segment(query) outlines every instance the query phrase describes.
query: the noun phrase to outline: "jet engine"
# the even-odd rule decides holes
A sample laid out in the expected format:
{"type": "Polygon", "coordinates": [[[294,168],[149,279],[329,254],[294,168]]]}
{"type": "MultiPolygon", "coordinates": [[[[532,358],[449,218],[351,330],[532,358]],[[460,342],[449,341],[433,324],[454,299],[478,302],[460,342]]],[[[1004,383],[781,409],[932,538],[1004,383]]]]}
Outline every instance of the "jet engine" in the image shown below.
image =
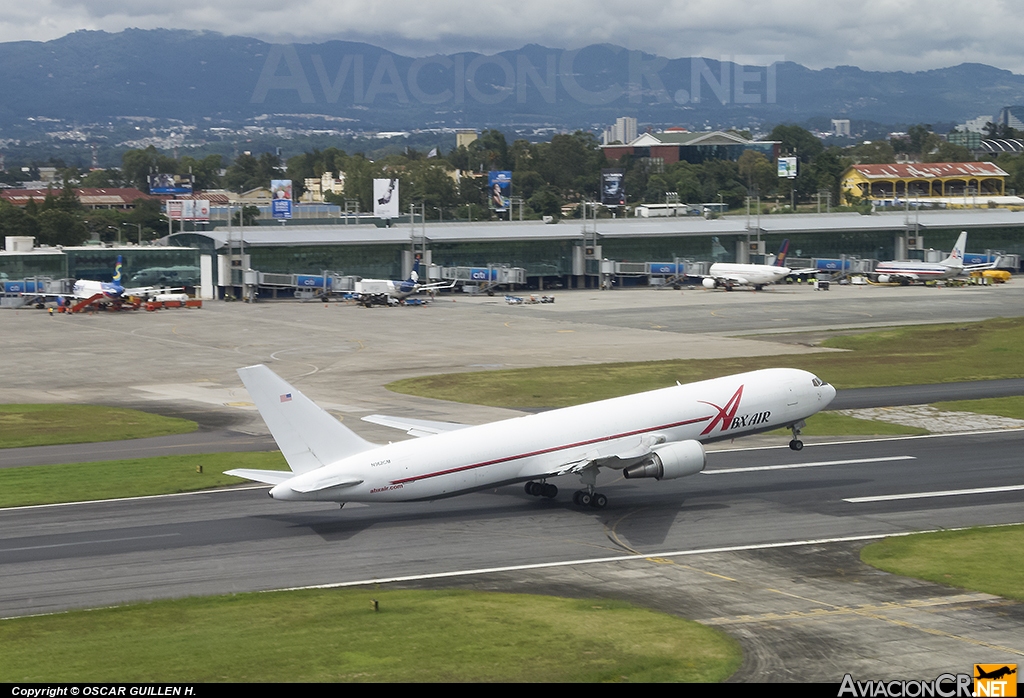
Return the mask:
{"type": "Polygon", "coordinates": [[[717,282],[712,278],[705,278],[702,280],[702,284],[705,288],[712,289],[716,288],[717,282]]]}
{"type": "Polygon", "coordinates": [[[702,444],[695,440],[687,440],[663,445],[653,449],[650,457],[639,463],[624,469],[623,474],[626,479],[653,478],[658,480],[667,479],[674,479],[699,473],[705,468],[706,458],[702,444]]]}

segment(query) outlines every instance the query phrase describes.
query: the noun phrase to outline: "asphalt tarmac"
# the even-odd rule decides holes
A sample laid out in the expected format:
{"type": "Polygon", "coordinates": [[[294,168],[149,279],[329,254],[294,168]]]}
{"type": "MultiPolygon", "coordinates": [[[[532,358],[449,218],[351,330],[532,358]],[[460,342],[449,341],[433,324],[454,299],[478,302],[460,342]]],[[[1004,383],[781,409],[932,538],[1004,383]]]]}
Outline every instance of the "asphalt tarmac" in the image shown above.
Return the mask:
{"type": "MultiPolygon", "coordinates": [[[[838,682],[847,671],[858,679],[931,678],[944,671],[970,671],[972,662],[1017,662],[1024,654],[1022,604],[884,574],[858,562],[862,541],[891,533],[1021,521],[1021,431],[810,445],[798,454],[780,446],[711,452],[708,473],[675,481],[622,481],[609,472],[598,483],[611,502],[603,511],[578,510],[569,501],[576,478],[562,478],[558,500],[536,500],[514,486],[431,503],[337,507],[269,501],[264,488],[0,511],[0,617],[141,600],[322,584],[359,584],[375,580],[414,586],[438,585],[623,598],[721,627],[743,643],[746,663],[734,680],[838,682]]],[[[555,305],[505,307],[500,298],[446,299],[425,308],[367,309],[337,304],[211,304],[203,310],[52,319],[34,311],[0,312],[0,347],[11,360],[0,387],[0,402],[72,401],[133,406],[196,418],[220,438],[266,434],[233,370],[264,361],[370,440],[386,440],[402,433],[357,421],[370,411],[481,424],[515,412],[388,394],[382,384],[407,375],[492,368],[666,358],[776,354],[817,351],[813,339],[793,340],[793,332],[1018,315],[1024,288],[1006,287],[956,289],[835,287],[829,292],[781,286],[762,293],[664,290],[556,293],[555,305]]]]}

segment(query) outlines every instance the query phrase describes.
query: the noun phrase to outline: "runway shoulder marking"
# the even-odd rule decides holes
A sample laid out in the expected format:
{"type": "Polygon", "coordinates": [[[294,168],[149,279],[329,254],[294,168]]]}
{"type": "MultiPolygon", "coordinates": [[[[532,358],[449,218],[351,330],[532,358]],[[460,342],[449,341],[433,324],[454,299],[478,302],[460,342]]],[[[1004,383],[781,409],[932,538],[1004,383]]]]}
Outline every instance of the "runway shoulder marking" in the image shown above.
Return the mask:
{"type": "Polygon", "coordinates": [[[704,470],[701,474],[709,475],[716,474],[727,474],[805,468],[844,465],[886,462],[908,460],[915,460],[916,456],[895,456],[814,462],[760,466],[715,469],[711,470],[704,470]]]}
{"type": "Polygon", "coordinates": [[[1024,485],[1011,485],[1006,486],[937,491],[884,495],[848,498],[842,500],[849,503],[862,503],[890,501],[940,497],[1020,491],[1024,489],[1024,485]]]}
{"type": "Polygon", "coordinates": [[[226,493],[258,489],[270,489],[269,485],[263,484],[261,485],[248,485],[224,487],[186,492],[103,499],[30,505],[4,507],[0,507],[0,512],[21,511],[36,509],[110,503],[132,502],[143,500],[172,498],[226,493]]]}

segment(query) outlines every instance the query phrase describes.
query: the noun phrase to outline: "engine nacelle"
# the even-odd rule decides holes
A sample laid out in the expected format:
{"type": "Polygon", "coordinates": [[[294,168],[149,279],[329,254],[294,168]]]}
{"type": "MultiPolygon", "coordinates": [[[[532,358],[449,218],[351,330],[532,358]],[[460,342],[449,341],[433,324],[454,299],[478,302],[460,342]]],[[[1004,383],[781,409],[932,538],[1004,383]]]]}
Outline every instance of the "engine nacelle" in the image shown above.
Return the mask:
{"type": "Polygon", "coordinates": [[[649,458],[642,462],[624,469],[623,474],[626,479],[653,478],[658,480],[667,479],[674,479],[699,473],[704,469],[706,462],[706,455],[702,444],[694,439],[666,444],[655,448],[649,458]]]}
{"type": "Polygon", "coordinates": [[[877,281],[882,284],[889,283],[891,279],[890,275],[884,274],[877,276],[877,281]]]}
{"type": "Polygon", "coordinates": [[[713,289],[717,287],[717,282],[712,278],[704,278],[702,281],[702,285],[706,288],[713,289]]]}

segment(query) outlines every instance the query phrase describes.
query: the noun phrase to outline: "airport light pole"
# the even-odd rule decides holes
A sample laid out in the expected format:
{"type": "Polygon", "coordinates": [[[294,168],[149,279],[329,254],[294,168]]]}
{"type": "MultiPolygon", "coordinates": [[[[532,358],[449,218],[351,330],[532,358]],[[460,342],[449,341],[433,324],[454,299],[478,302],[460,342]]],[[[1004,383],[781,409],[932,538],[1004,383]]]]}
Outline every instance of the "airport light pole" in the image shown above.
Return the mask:
{"type": "Polygon", "coordinates": [[[141,248],[142,244],[142,225],[139,223],[123,222],[121,226],[130,225],[135,225],[138,229],[138,244],[141,248]]]}

